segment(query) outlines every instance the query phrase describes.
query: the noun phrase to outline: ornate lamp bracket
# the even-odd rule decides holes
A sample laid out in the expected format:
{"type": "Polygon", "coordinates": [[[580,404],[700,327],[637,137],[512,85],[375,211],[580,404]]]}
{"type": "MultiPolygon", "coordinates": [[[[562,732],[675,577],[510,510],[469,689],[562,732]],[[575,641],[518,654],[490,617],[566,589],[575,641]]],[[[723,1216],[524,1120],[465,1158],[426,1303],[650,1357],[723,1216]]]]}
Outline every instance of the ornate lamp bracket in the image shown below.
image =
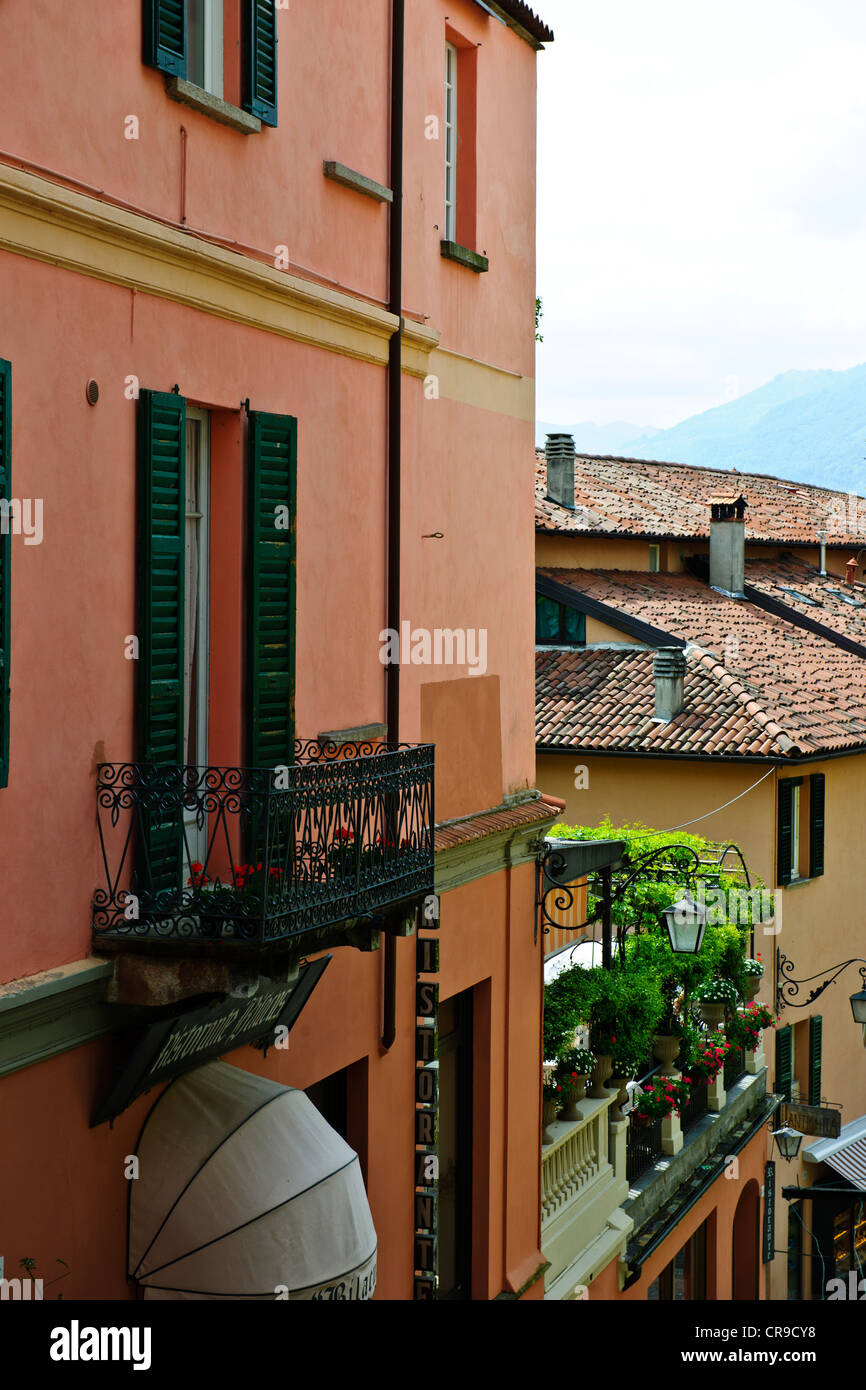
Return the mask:
{"type": "Polygon", "coordinates": [[[837,964],[811,976],[799,979],[794,977],[795,963],[777,947],[777,968],[776,1013],[778,1017],[784,1007],[797,1008],[806,1008],[832,984],[845,969],[852,965],[859,965],[862,989],[866,990],[866,961],[862,958],[852,958],[837,964]],[[797,1002],[801,987],[805,987],[813,985],[802,1001],[797,1002]],[[812,983],[816,981],[821,981],[816,986],[812,983]]]}

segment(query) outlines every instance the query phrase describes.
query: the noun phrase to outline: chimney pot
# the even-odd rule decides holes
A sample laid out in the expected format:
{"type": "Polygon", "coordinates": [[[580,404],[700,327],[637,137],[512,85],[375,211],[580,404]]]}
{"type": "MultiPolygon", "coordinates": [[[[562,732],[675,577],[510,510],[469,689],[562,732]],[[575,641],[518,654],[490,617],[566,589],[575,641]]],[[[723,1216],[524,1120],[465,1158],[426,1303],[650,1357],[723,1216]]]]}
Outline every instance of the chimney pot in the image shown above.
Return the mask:
{"type": "Polygon", "coordinates": [[[852,557],[846,564],[846,569],[845,582],[850,584],[854,582],[855,577],[858,566],[856,558],[852,557]]]}
{"type": "Polygon", "coordinates": [[[574,437],[566,433],[547,434],[545,450],[547,473],[547,499],[571,510],[574,510],[574,478],[575,446],[574,437]]]}
{"type": "Polygon", "coordinates": [[[677,647],[655,649],[653,668],[655,688],[655,708],[654,721],[668,723],[682,711],[684,700],[684,677],[686,669],[686,661],[684,649],[677,647]]]}
{"type": "Polygon", "coordinates": [[[732,494],[710,498],[711,519],[710,524],[710,586],[726,594],[742,597],[744,582],[744,518],[746,502],[742,494],[732,494]]]}

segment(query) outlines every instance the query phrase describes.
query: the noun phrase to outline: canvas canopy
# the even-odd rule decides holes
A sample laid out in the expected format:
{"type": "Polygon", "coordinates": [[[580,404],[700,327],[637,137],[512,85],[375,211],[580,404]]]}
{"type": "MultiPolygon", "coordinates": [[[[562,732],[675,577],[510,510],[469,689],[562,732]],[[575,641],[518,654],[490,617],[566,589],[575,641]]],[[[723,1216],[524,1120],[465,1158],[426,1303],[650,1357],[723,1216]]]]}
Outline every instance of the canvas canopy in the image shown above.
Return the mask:
{"type": "Polygon", "coordinates": [[[377,1242],[357,1155],[327,1123],[305,1093],[216,1061],[179,1078],[170,1085],[150,1112],[138,1146],[139,1176],[130,1186],[129,1273],[145,1287],[146,1299],[369,1299],[375,1286],[377,1242]]]}

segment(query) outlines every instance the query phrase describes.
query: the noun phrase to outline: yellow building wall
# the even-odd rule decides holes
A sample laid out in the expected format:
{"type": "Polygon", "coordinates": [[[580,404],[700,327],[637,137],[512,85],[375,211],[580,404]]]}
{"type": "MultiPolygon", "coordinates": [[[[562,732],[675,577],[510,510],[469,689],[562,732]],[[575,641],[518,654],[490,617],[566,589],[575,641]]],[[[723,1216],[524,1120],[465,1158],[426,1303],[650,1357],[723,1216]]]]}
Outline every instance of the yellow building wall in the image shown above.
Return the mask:
{"type": "MultiPolygon", "coordinates": [[[[543,791],[565,800],[564,823],[595,825],[608,814],[615,825],[639,821],[661,830],[683,827],[714,841],[734,841],[740,846],[752,875],[776,889],[777,784],[780,776],[808,777],[818,771],[825,774],[825,872],[819,877],[778,890],[775,920],[768,929],[758,928],[755,948],[762,956],[766,970],[759,999],[774,1008],[777,948],[794,962],[794,978],[819,977],[801,989],[797,1001],[804,1004],[811,988],[820,986],[832,966],[856,956],[866,957],[866,855],[863,850],[863,828],[866,815],[866,761],[862,755],[772,769],[770,764],[718,764],[632,758],[538,754],[537,784],[543,791]]],[[[853,965],[813,1003],[801,1008],[783,1007],[777,1025],[795,1027],[795,1075],[802,1084],[801,1101],[808,1102],[808,1019],[813,1012],[823,1018],[821,1102],[842,1104],[842,1125],[866,1113],[866,1049],[862,1030],[852,1020],[848,996],[860,987],[858,971],[853,965]]],[[[828,1175],[826,1170],[804,1162],[786,1163],[771,1147],[768,1132],[766,1157],[776,1161],[776,1250],[783,1250],[787,1242],[788,1204],[780,1195],[783,1184],[808,1184],[828,1175]]],[[[787,1291],[786,1261],[779,1254],[761,1273],[769,1298],[784,1301],[787,1291]]],[[[775,1082],[775,1034],[769,1029],[764,1035],[769,1090],[775,1082]]],[[[804,824],[801,841],[803,873],[808,863],[808,827],[804,824]]],[[[816,1142],[815,1136],[805,1136],[803,1149],[816,1142]]]]}
{"type": "Polygon", "coordinates": [[[586,622],[586,645],[609,643],[635,645],[642,645],[638,639],[627,633],[603,623],[587,615],[586,622]]]}

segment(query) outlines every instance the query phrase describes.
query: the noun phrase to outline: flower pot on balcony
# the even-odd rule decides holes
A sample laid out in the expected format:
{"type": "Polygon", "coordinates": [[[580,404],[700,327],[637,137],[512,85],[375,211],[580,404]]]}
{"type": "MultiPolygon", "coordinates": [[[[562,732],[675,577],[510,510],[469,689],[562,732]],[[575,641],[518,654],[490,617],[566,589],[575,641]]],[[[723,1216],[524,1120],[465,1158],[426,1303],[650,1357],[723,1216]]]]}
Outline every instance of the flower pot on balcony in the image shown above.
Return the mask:
{"type": "Polygon", "coordinates": [[[700,1005],[702,1017],[707,1027],[714,1030],[724,1021],[725,1015],[725,1003],[721,1001],[702,1001],[700,1005]]]}
{"type": "Polygon", "coordinates": [[[658,1035],[654,1038],[653,1047],[653,1054],[656,1060],[661,1063],[661,1076],[673,1076],[678,1075],[674,1065],[682,1044],[681,1037],[674,1035],[658,1035]]]}
{"type": "Polygon", "coordinates": [[[650,1115],[634,1112],[632,1114],[632,1120],[635,1126],[642,1129],[649,1128],[653,1121],[650,1115]]]}
{"type": "Polygon", "coordinates": [[[596,1056],[596,1063],[591,1074],[591,1086],[587,1094],[590,1099],[608,1099],[608,1091],[604,1084],[610,1076],[612,1071],[612,1058],[610,1054],[602,1054],[596,1056]]]}
{"type": "Polygon", "coordinates": [[[626,1118],[621,1108],[628,1100],[627,1084],[633,1078],[626,1076],[620,1076],[612,1075],[611,1080],[611,1086],[616,1089],[618,1093],[614,1104],[608,1112],[609,1121],[614,1122],[620,1121],[626,1118]]]}
{"type": "Polygon", "coordinates": [[[756,975],[748,975],[746,979],[744,987],[744,996],[747,1001],[755,999],[760,991],[762,980],[762,976],[756,975]]]}
{"type": "Polygon", "coordinates": [[[553,1142],[553,1136],[550,1134],[548,1126],[556,1120],[558,1108],[558,1102],[554,1100],[543,1100],[542,1107],[542,1144],[549,1144],[553,1142]]]}
{"type": "Polygon", "coordinates": [[[581,1119],[581,1114],[577,1103],[586,1097],[586,1083],[588,1079],[588,1074],[578,1074],[576,1078],[572,1078],[570,1086],[566,1090],[566,1102],[559,1114],[559,1118],[564,1121],[575,1122],[581,1119]]]}

